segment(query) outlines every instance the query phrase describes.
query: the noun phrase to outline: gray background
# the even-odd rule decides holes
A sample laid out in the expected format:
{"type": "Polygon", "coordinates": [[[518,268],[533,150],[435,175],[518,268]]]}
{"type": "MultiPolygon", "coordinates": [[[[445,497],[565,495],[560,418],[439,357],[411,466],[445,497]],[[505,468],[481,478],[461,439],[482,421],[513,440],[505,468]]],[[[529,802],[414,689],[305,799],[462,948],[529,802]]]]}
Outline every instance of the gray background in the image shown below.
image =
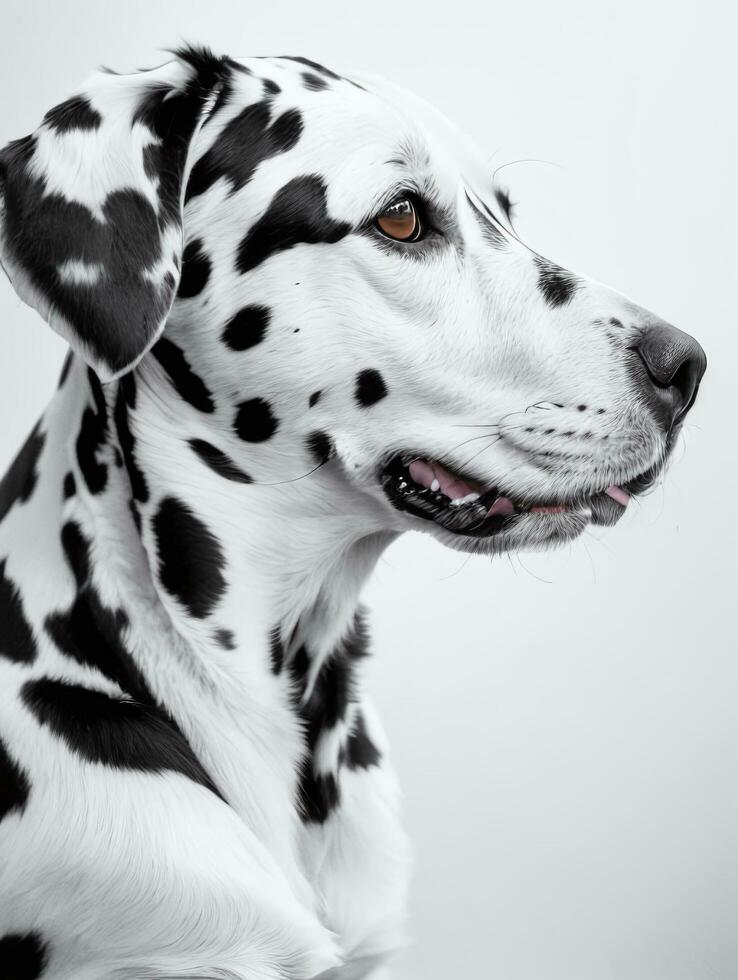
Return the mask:
{"type": "MultiPolygon", "coordinates": [[[[421,93],[473,135],[495,165],[527,157],[548,162],[511,165],[504,174],[519,205],[518,229],[531,245],[552,258],[614,286],[701,338],[710,359],[709,374],[663,489],[631,508],[621,526],[554,554],[498,560],[465,559],[418,535],[408,536],[387,552],[367,593],[375,621],[374,691],[387,723],[405,789],[409,829],[418,849],[412,908],[415,944],[398,963],[398,977],[521,980],[722,980],[738,977],[737,746],[735,444],[736,369],[736,24],[728,4],[628,3],[350,3],[80,2],[2,0],[0,141],[21,136],[99,63],[124,71],[163,61],[158,49],[185,40],[205,41],[233,55],[301,53],[333,65],[377,71],[421,93]]],[[[53,389],[65,346],[1,284],[2,333],[0,462],[9,460],[53,389]]]]}

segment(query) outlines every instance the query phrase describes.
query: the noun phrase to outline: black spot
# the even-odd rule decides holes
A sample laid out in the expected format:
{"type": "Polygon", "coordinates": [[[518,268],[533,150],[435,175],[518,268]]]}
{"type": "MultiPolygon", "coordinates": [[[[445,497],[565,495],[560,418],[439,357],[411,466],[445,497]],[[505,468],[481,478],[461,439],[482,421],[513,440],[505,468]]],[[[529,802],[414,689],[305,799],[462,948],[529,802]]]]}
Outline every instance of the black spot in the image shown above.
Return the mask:
{"type": "Polygon", "coordinates": [[[355,396],[358,403],[364,407],[368,407],[378,402],[387,395],[387,389],[380,372],[374,369],[365,369],[357,375],[356,382],[355,396]]]}
{"type": "Polygon", "coordinates": [[[149,497],[149,492],[146,478],[135,457],[135,441],[129,425],[129,411],[135,409],[136,399],[136,384],[133,373],[129,373],[119,380],[114,411],[114,418],[118,440],[130,482],[134,500],[142,503],[147,501],[149,497]]]}
{"type": "Polygon", "coordinates": [[[326,89],[329,87],[328,82],[325,77],[309,72],[304,72],[301,76],[304,85],[306,89],[314,91],[321,91],[326,89]]]}
{"type": "Polygon", "coordinates": [[[236,649],[236,643],[234,635],[232,631],[224,628],[219,628],[215,634],[215,641],[223,648],[230,651],[236,649]]]}
{"type": "Polygon", "coordinates": [[[236,265],[239,272],[244,273],[257,266],[272,255],[300,244],[336,243],[351,231],[350,225],[332,219],[327,211],[326,188],[324,181],[319,176],[304,176],[293,179],[275,194],[266,211],[250,230],[239,246],[236,265]]]}
{"type": "Polygon", "coordinates": [[[281,90],[280,86],[273,80],[269,78],[263,78],[262,82],[264,94],[267,97],[271,97],[280,94],[281,90]]]}
{"type": "MultiPolygon", "coordinates": [[[[30,792],[30,784],[27,773],[11,758],[2,740],[0,740],[0,821],[6,816],[13,812],[21,813],[25,808],[30,792]]],[[[3,960],[0,956],[0,964],[3,960]]]]}
{"type": "Polygon", "coordinates": [[[320,74],[337,81],[345,81],[357,88],[364,90],[363,86],[344,76],[339,75],[330,69],[321,64],[301,56],[280,56],[282,60],[289,60],[305,66],[314,72],[320,74]]]}
{"type": "Polygon", "coordinates": [[[200,411],[206,413],[213,413],[215,406],[211,393],[201,378],[193,372],[181,349],[166,337],[162,337],[152,348],[152,353],[167,373],[179,395],[187,402],[200,411]]]}
{"type": "Polygon", "coordinates": [[[25,682],[21,690],[21,698],[40,724],[47,727],[64,741],[71,751],[88,761],[119,769],[131,769],[144,772],[178,772],[219,795],[215,786],[179,730],[173,725],[168,717],[151,705],[114,697],[84,686],[46,677],[25,682]]]}
{"type": "Polygon", "coordinates": [[[102,116],[92,106],[87,98],[80,96],[74,96],[49,110],[45,115],[43,121],[47,126],[59,134],[67,133],[74,130],[92,131],[98,129],[102,123],[102,116]]]}
{"type": "Polygon", "coordinates": [[[178,298],[191,298],[201,293],[208,281],[211,269],[210,260],[204,250],[203,244],[200,239],[195,239],[188,243],[184,250],[181,277],[178,292],[178,298]]]}
{"type": "Polygon", "coordinates": [[[266,306],[252,305],[243,308],[227,323],[223,331],[222,340],[229,348],[235,351],[242,351],[254,346],[262,341],[266,333],[270,320],[270,311],[266,306]]]}
{"type": "Polygon", "coordinates": [[[39,933],[34,931],[23,934],[17,933],[8,933],[0,938],[0,963],[2,967],[3,980],[37,980],[41,978],[48,960],[48,948],[39,933]]]}
{"type": "Polygon", "coordinates": [[[284,663],[284,654],[285,656],[284,646],[281,639],[281,632],[278,626],[271,631],[269,640],[271,665],[272,672],[276,675],[280,674],[284,663]]]}
{"type": "Polygon", "coordinates": [[[255,398],[242,402],[238,408],[234,422],[234,428],[240,438],[246,441],[256,443],[265,441],[272,437],[278,427],[278,421],[273,415],[270,404],[262,398],[255,398]]]}
{"type": "Polygon", "coordinates": [[[224,178],[230,183],[230,192],[234,193],[250,181],[259,165],[264,161],[291,149],[299,140],[303,127],[301,114],[295,109],[290,109],[271,122],[272,110],[271,103],[267,100],[246,106],[235,118],[228,122],[216,141],[193,166],[186,192],[186,201],[204,193],[219,179],[224,178]]]}
{"type": "MultiPolygon", "coordinates": [[[[310,696],[306,701],[304,695],[310,665],[306,650],[303,646],[289,665],[296,692],[296,702],[304,727],[308,752],[298,789],[298,798],[303,820],[323,823],[340,802],[340,789],[337,775],[322,773],[316,767],[315,757],[318,744],[323,734],[345,719],[349,705],[355,698],[355,686],[354,673],[356,661],[366,656],[368,638],[362,615],[358,613],[351,628],[345,637],[323,664],[313,684],[310,696]]],[[[348,761],[349,748],[347,744],[342,751],[340,761],[348,761]]],[[[358,744],[354,750],[359,753],[358,744]]]]}
{"type": "Polygon", "coordinates": [[[495,198],[499,207],[507,217],[508,221],[511,221],[515,207],[507,190],[501,187],[497,187],[494,191],[495,198]]]}
{"type": "Polygon", "coordinates": [[[128,651],[125,641],[128,625],[128,618],[123,610],[109,608],[103,604],[91,578],[92,559],[90,545],[76,522],[70,521],[62,527],[61,540],[67,563],[75,578],[77,593],[69,610],[50,613],[45,619],[45,629],[59,651],[83,665],[97,670],[139,701],[153,705],[154,699],[138,667],[128,651]]]}
{"type": "Polygon", "coordinates": [[[313,407],[317,404],[320,399],[322,394],[321,390],[317,390],[310,395],[309,400],[309,407],[313,407]]]}
{"type": "Polygon", "coordinates": [[[359,712],[355,718],[352,731],[346,743],[345,750],[345,757],[348,768],[352,770],[370,768],[379,764],[381,757],[381,753],[368,736],[363,715],[359,712]]]}
{"type": "Polygon", "coordinates": [[[600,414],[605,414],[606,410],[605,408],[600,408],[597,410],[597,414],[602,415],[600,414]]]}
{"type": "Polygon", "coordinates": [[[333,445],[331,439],[326,433],[319,431],[315,431],[308,436],[307,443],[309,452],[317,464],[324,464],[331,456],[333,449],[333,445]]]}
{"type": "Polygon", "coordinates": [[[582,404],[581,404],[577,406],[577,410],[581,412],[582,412],[586,411],[587,407],[586,405],[582,404]]]}
{"type": "Polygon", "coordinates": [[[340,791],[336,776],[332,773],[314,773],[306,760],[298,788],[298,797],[302,819],[307,823],[324,823],[340,803],[340,791]]]}
{"type": "Polygon", "coordinates": [[[65,383],[69,375],[74,359],[73,352],[70,350],[66,356],[62,366],[62,368],[58,382],[57,388],[61,389],[65,383]]]}
{"type": "Polygon", "coordinates": [[[16,456],[0,483],[0,522],[4,519],[11,508],[16,502],[24,503],[28,501],[34,490],[38,476],[37,465],[44,445],[45,437],[37,424],[16,456]]]}
{"type": "Polygon", "coordinates": [[[101,385],[93,371],[88,369],[88,380],[95,405],[94,409],[88,406],[83,413],[80,429],[76,442],[76,452],[79,465],[90,493],[95,494],[101,493],[106,488],[108,471],[105,463],[99,461],[97,457],[98,450],[105,444],[107,437],[107,407],[101,385]]]}
{"type": "Polygon", "coordinates": [[[219,542],[200,519],[182,502],[172,497],[166,497],[161,503],[153,521],[153,529],[156,538],[160,580],[165,589],[187,609],[190,615],[196,618],[203,618],[208,615],[225,592],[226,584],[223,574],[225,559],[219,542]]]}
{"type": "Polygon", "coordinates": [[[238,483],[249,484],[253,482],[251,477],[239,468],[235,462],[226,454],[205,440],[199,439],[189,439],[189,446],[206,465],[221,477],[238,483]]]}
{"type": "Polygon", "coordinates": [[[538,286],[549,306],[554,308],[569,302],[578,287],[578,281],[574,275],[540,256],[535,256],[534,260],[538,268],[538,286]]]}
{"type": "Polygon", "coordinates": [[[67,472],[64,478],[63,485],[63,495],[64,499],[68,499],[75,495],[76,489],[76,484],[72,472],[67,472]]]}
{"type": "Polygon", "coordinates": [[[613,327],[622,328],[623,324],[619,319],[615,318],[610,318],[609,322],[613,327]]]}
{"type": "Polygon", "coordinates": [[[507,242],[506,234],[492,213],[482,204],[483,210],[481,210],[468,194],[465,192],[466,199],[482,232],[483,236],[488,243],[497,249],[507,242]]]}
{"type": "Polygon", "coordinates": [[[0,564],[0,654],[17,663],[31,663],[35,660],[37,649],[32,628],[25,616],[21,594],[14,582],[6,574],[6,558],[0,564]]]}

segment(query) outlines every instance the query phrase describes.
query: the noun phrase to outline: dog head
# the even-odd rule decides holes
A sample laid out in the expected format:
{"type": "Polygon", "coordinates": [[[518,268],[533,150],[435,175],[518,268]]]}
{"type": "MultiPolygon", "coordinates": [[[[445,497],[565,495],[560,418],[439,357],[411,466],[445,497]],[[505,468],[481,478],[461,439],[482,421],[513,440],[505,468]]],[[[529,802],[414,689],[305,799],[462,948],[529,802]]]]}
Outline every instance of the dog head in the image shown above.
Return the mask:
{"type": "Polygon", "coordinates": [[[228,480],[261,483],[293,481],[296,507],[312,493],[365,517],[371,530],[425,529],[460,550],[496,551],[558,542],[576,536],[590,523],[612,524],[621,516],[630,494],[643,491],[661,471],[704,372],[705,356],[696,341],[615,292],[552,264],[519,240],[510,223],[508,196],[492,182],[477,151],[427,104],[368,75],[345,77],[299,58],[227,60],[189,49],[172,62],[147,74],[97,76],[82,94],[50,112],[35,135],[11,145],[0,155],[3,263],[18,291],[85,356],[105,381],[139,366],[169,402],[194,453],[228,480]]]}

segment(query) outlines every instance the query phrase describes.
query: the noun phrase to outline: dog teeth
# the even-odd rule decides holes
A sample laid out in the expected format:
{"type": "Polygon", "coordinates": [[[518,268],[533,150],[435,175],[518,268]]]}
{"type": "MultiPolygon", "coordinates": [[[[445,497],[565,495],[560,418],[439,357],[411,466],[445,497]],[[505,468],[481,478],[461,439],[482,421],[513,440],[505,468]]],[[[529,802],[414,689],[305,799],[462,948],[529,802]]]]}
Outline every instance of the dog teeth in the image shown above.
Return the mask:
{"type": "Polygon", "coordinates": [[[457,507],[479,500],[480,496],[477,492],[472,492],[463,497],[455,499],[450,501],[450,506],[457,507]]]}
{"type": "Polygon", "coordinates": [[[438,479],[433,479],[430,486],[431,491],[437,492],[440,488],[440,483],[438,479]]]}

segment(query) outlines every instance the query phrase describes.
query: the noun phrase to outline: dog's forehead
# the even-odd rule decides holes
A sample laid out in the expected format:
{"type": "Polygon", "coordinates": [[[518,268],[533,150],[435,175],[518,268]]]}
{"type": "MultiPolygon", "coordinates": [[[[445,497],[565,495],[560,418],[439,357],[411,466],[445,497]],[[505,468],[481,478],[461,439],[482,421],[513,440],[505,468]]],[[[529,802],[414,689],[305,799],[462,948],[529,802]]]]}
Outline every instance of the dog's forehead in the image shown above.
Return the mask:
{"type": "Polygon", "coordinates": [[[376,75],[357,71],[341,72],[300,58],[239,59],[246,72],[234,82],[234,100],[244,104],[254,98],[253,82],[256,77],[263,86],[258,96],[268,98],[274,115],[291,109],[299,112],[302,124],[301,137],[295,151],[304,167],[311,167],[329,178],[336,194],[356,180],[385,186],[393,173],[400,182],[403,176],[431,179],[441,192],[455,193],[460,182],[476,187],[490,184],[484,162],[476,146],[445,116],[419,96],[376,75]]]}

